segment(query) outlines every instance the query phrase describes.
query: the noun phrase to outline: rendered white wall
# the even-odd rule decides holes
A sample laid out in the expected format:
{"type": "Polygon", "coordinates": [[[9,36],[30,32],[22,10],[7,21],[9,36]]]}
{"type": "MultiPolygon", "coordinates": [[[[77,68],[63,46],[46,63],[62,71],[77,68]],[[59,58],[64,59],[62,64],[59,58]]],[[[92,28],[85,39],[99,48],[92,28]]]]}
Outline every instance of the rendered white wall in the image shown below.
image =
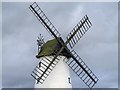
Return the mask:
{"type": "MultiPolygon", "coordinates": [[[[70,77],[69,68],[65,62],[62,60],[66,57],[63,56],[59,56],[61,57],[60,60],[53,70],[43,83],[44,84],[39,84],[41,83],[37,84],[35,82],[35,88],[72,88],[72,86],[69,82],[68,77],[70,77]]],[[[51,59],[50,57],[49,59],[51,59]]],[[[41,61],[41,58],[40,59],[41,61]]]]}

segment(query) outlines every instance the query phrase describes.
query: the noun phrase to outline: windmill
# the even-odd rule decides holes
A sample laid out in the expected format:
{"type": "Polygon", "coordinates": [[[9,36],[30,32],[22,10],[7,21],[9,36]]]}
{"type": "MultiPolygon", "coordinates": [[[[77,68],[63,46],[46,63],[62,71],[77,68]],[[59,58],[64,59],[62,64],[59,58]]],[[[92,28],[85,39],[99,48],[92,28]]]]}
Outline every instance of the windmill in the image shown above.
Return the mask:
{"type": "Polygon", "coordinates": [[[64,56],[68,59],[64,59],[64,61],[74,72],[89,88],[93,88],[94,85],[98,82],[98,78],[95,75],[90,69],[79,56],[73,49],[73,48],[76,44],[81,38],[88,30],[92,25],[92,24],[89,19],[87,15],[84,16],[80,21],[73,29],[68,35],[66,38],[67,38],[67,41],[64,41],[61,37],[61,35],[57,30],[46,16],[42,10],[41,9],[35,1],[33,4],[31,4],[29,8],[39,21],[51,35],[53,38],[53,39],[48,41],[45,43],[43,38],[40,34],[40,36],[37,41],[38,43],[38,55],[35,56],[38,58],[40,58],[45,57],[45,60],[42,60],[47,63],[44,63],[40,61],[39,66],[38,64],[34,70],[31,75],[37,80],[37,83],[39,83],[43,84],[44,82],[51,72],[56,65],[61,59],[60,60],[59,56],[64,56]],[[47,55],[49,58],[46,57],[47,55]]]}

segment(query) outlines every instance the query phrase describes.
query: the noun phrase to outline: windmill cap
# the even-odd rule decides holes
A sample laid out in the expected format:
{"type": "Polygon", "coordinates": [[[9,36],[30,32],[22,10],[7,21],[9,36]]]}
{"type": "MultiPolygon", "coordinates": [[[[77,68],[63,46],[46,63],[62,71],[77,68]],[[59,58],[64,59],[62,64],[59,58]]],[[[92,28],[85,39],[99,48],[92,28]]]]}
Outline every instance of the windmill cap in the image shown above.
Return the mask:
{"type": "MultiPolygon", "coordinates": [[[[37,56],[36,54],[36,58],[38,58],[46,56],[56,55],[57,52],[61,49],[62,45],[58,43],[57,39],[53,39],[48,41],[44,44],[42,45],[44,46],[42,46],[40,51],[39,52],[37,56]]],[[[71,56],[66,52],[68,51],[64,49],[60,54],[61,55],[65,56],[69,58],[71,56]]],[[[59,37],[58,39],[62,41],[63,43],[63,40],[59,37]]]]}

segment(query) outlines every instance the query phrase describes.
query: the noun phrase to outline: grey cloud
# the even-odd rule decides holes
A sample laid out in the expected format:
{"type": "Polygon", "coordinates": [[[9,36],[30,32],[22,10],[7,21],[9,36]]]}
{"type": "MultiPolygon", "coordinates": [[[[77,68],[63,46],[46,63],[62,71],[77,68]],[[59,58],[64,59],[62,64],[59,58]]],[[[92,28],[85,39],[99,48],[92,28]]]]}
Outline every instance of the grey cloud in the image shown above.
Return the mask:
{"type": "MultiPolygon", "coordinates": [[[[93,25],[90,30],[86,33],[75,47],[74,49],[77,51],[80,56],[99,78],[100,80],[98,84],[94,87],[117,87],[117,62],[118,64],[117,55],[118,57],[117,50],[117,3],[38,3],[39,5],[51,21],[59,31],[62,35],[65,40],[65,37],[79,21],[85,14],[88,14],[93,25]]],[[[35,56],[37,54],[37,50],[36,39],[38,34],[41,33],[44,37],[46,41],[52,37],[49,34],[44,28],[38,21],[28,8],[31,3],[3,3],[2,13],[3,17],[3,50],[3,83],[3,87],[34,87],[34,80],[30,75],[31,72],[34,68],[37,63],[35,56]]],[[[71,74],[73,83],[73,87],[86,87],[81,80],[79,80],[77,76],[71,71],[71,74]]]]}

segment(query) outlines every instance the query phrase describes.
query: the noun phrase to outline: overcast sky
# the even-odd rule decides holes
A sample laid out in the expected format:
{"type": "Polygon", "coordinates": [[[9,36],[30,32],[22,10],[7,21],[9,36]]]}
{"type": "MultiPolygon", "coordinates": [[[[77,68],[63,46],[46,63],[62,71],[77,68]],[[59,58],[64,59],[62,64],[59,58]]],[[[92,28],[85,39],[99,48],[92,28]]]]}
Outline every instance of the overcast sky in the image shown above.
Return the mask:
{"type": "MultiPolygon", "coordinates": [[[[102,3],[98,2],[100,3],[38,3],[47,16],[62,35],[65,41],[66,40],[65,38],[67,35],[72,29],[80,20],[86,13],[93,25],[89,30],[82,38],[76,46],[75,45],[75,50],[90,68],[95,74],[99,79],[99,83],[94,86],[97,88],[117,88],[118,86],[118,47],[117,49],[118,43],[118,32],[118,22],[117,24],[118,18],[118,8],[117,3],[102,3]]],[[[2,87],[19,87],[23,88],[26,87],[30,87],[30,88],[34,87],[34,80],[30,75],[32,71],[36,65],[38,61],[35,57],[37,53],[37,48],[36,39],[40,32],[44,37],[46,41],[52,37],[49,34],[45,29],[39,22],[31,12],[28,7],[31,3],[15,3],[9,2],[7,3],[2,3],[2,23],[3,25],[2,29],[3,37],[2,36],[3,44],[3,53],[2,51],[3,56],[2,69],[3,69],[2,76],[3,81],[2,82],[2,87]]],[[[84,87],[88,87],[71,71],[70,70],[72,81],[73,87],[79,88],[84,87]]]]}

